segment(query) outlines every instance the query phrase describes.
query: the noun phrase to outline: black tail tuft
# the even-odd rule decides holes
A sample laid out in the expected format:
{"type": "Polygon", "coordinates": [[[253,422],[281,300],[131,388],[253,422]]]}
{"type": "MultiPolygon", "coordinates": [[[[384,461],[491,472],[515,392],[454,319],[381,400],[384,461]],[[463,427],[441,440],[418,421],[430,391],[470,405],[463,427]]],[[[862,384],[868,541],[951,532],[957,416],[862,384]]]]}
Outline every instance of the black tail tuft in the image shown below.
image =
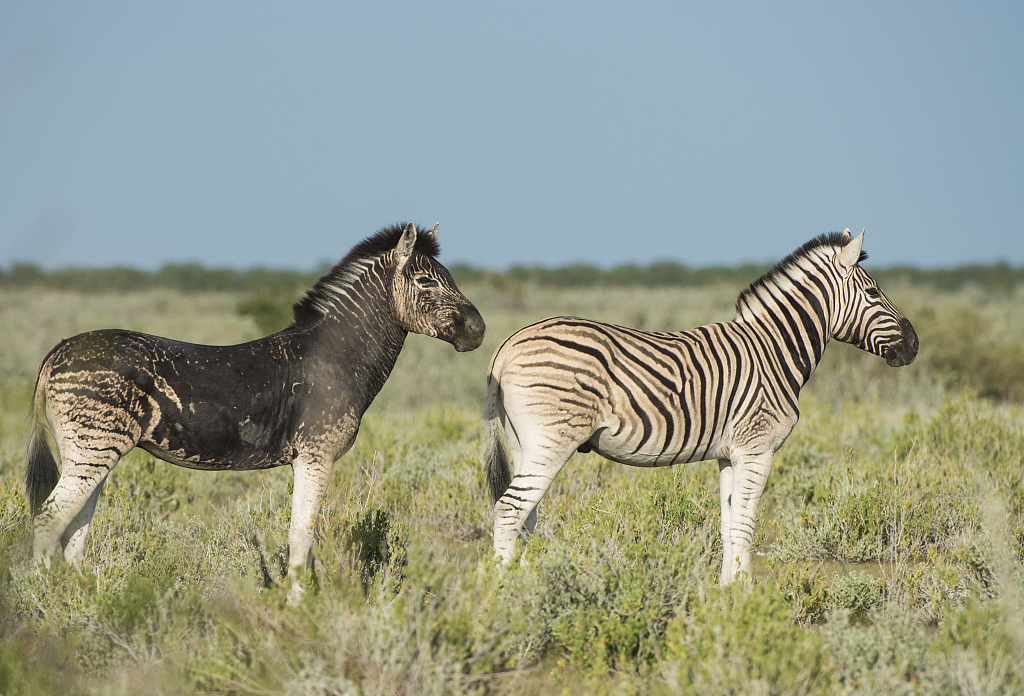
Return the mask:
{"type": "Polygon", "coordinates": [[[506,491],[511,482],[511,470],[506,449],[501,441],[501,429],[495,420],[487,425],[488,430],[485,456],[487,461],[487,478],[492,502],[497,502],[506,491]]]}
{"type": "Polygon", "coordinates": [[[60,475],[57,465],[47,442],[43,423],[36,419],[30,437],[26,460],[26,492],[30,505],[32,517],[38,516],[43,504],[58,483],[60,475]]]}
{"type": "Polygon", "coordinates": [[[484,435],[484,443],[485,449],[484,456],[487,469],[487,479],[490,490],[492,502],[497,502],[505,492],[510,484],[512,477],[508,454],[503,441],[503,430],[498,411],[500,409],[497,380],[489,377],[489,388],[483,416],[485,430],[484,435]]]}
{"type": "Polygon", "coordinates": [[[26,494],[30,504],[31,513],[33,518],[39,514],[45,501],[56,486],[61,476],[46,437],[47,420],[45,411],[46,389],[54,353],[63,342],[52,350],[43,362],[37,375],[33,403],[32,423],[26,458],[26,494]]]}

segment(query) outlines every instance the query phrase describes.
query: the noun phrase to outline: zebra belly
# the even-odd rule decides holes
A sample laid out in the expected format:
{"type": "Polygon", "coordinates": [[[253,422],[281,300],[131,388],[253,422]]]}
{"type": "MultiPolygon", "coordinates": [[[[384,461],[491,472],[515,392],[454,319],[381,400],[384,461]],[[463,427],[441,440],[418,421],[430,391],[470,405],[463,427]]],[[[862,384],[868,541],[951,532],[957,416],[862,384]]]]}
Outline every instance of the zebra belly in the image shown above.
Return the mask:
{"type": "Polygon", "coordinates": [[[353,410],[330,423],[321,423],[315,431],[304,430],[288,432],[280,428],[259,430],[248,417],[235,428],[223,428],[213,432],[185,431],[189,446],[180,446],[185,438],[175,438],[158,442],[147,440],[140,442],[139,446],[162,460],[187,468],[212,471],[233,470],[237,471],[269,469],[292,464],[300,457],[333,463],[347,451],[354,442],[360,426],[360,418],[353,410]],[[204,435],[212,439],[218,438],[222,440],[215,450],[202,446],[204,435]]]}
{"type": "Polygon", "coordinates": [[[153,443],[147,442],[141,442],[138,446],[159,459],[179,466],[196,470],[217,471],[234,471],[263,470],[291,464],[292,459],[283,455],[272,456],[266,453],[234,451],[231,456],[205,459],[200,455],[190,455],[183,450],[171,451],[166,450],[153,443]]]}
{"type": "Polygon", "coordinates": [[[666,443],[651,440],[646,443],[638,444],[639,437],[634,432],[616,435],[605,429],[601,429],[587,442],[597,454],[609,460],[628,465],[640,467],[654,467],[716,459],[726,456],[725,448],[716,442],[687,446],[677,443],[666,443]]]}

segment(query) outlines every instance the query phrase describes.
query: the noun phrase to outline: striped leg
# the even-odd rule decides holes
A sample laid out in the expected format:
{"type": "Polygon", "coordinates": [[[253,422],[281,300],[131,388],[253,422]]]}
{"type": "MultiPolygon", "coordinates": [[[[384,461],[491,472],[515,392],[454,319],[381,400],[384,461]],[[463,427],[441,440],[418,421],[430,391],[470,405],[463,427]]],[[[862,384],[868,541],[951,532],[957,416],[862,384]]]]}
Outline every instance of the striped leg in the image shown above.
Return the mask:
{"type": "MultiPolygon", "coordinates": [[[[729,498],[729,540],[728,549],[730,568],[723,559],[723,572],[720,580],[721,584],[729,584],[735,577],[737,573],[749,573],[754,527],[758,504],[771,469],[772,461],[771,451],[755,455],[738,456],[731,467],[723,467],[722,479],[723,485],[727,476],[724,472],[728,468],[732,469],[732,483],[729,498]]],[[[725,523],[725,496],[723,490],[723,528],[725,523]]]]}
{"type": "Polygon", "coordinates": [[[75,517],[61,538],[61,543],[64,548],[64,558],[70,562],[77,562],[84,558],[86,538],[92,518],[94,514],[97,502],[105,482],[105,476],[92,492],[82,509],[75,517]]]}
{"type": "Polygon", "coordinates": [[[495,505],[494,550],[504,564],[511,560],[517,539],[521,537],[525,541],[536,526],[536,506],[565,462],[531,466],[531,473],[516,474],[506,492],[495,505]]]}
{"type": "Polygon", "coordinates": [[[719,460],[720,476],[720,491],[721,519],[720,530],[723,552],[723,561],[720,576],[720,585],[724,586],[732,582],[735,577],[737,568],[736,555],[733,551],[731,530],[732,516],[731,500],[734,474],[733,466],[728,459],[719,460]]]}
{"type": "Polygon", "coordinates": [[[74,562],[80,560],[84,552],[85,540],[103,482],[110,471],[120,459],[120,455],[114,452],[109,462],[93,464],[72,462],[65,458],[60,480],[43,505],[42,509],[34,521],[33,549],[35,560],[49,566],[51,557],[59,542],[63,548],[65,560],[74,562]]]}
{"type": "Polygon", "coordinates": [[[495,506],[494,551],[506,564],[512,557],[517,539],[522,538],[525,542],[536,526],[537,514],[536,507],[549,488],[554,478],[571,456],[578,444],[571,440],[558,442],[544,436],[543,443],[535,442],[543,438],[532,437],[525,442],[518,440],[515,433],[510,426],[507,430],[510,453],[513,464],[513,477],[510,484],[495,506]]]}
{"type": "Polygon", "coordinates": [[[294,480],[289,538],[289,571],[293,579],[288,598],[290,604],[297,604],[303,591],[299,579],[302,570],[312,568],[313,562],[312,547],[320,505],[323,500],[330,482],[334,462],[300,459],[293,463],[294,480]]]}
{"type": "MultiPolygon", "coordinates": [[[[36,396],[37,418],[42,414],[41,389],[45,390],[46,410],[49,414],[53,437],[61,456],[61,468],[59,479],[42,504],[33,524],[33,550],[35,560],[49,566],[51,557],[59,542],[67,561],[76,562],[83,557],[87,534],[104,481],[123,456],[134,448],[146,426],[140,419],[146,410],[136,400],[132,385],[124,383],[118,375],[100,370],[85,376],[81,373],[41,376],[36,396]]],[[[48,450],[45,456],[33,455],[30,447],[31,468],[57,468],[48,450]]],[[[45,491],[33,490],[33,498],[45,491]]]]}

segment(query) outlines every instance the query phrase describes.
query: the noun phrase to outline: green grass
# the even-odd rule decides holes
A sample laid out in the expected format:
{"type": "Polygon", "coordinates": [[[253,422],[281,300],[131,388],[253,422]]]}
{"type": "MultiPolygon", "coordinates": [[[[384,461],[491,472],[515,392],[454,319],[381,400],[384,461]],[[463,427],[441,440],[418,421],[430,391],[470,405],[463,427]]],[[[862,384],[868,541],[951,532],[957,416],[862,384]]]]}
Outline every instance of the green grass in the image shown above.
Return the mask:
{"type": "Polygon", "coordinates": [[[469,355],[423,337],[411,336],[389,383],[367,415],[355,446],[338,464],[321,515],[316,567],[300,608],[288,607],[282,579],[289,512],[290,470],[211,474],[177,468],[136,450],[113,471],[98,507],[81,568],[58,562],[43,572],[30,567],[27,506],[21,491],[28,407],[36,365],[56,341],[81,331],[115,325],[194,341],[230,343],[258,336],[256,321],[274,313],[247,311],[242,294],[153,291],[115,296],[33,291],[0,291],[4,333],[0,340],[0,694],[750,694],[1015,694],[1024,688],[1024,420],[1017,391],[984,389],[976,365],[992,365],[988,384],[1013,385],[1015,362],[977,357],[1024,351],[1020,298],[968,289],[947,295],[906,285],[889,293],[920,330],[923,348],[917,362],[899,371],[846,346],[832,345],[803,397],[801,421],[777,458],[760,510],[753,583],[719,590],[717,469],[711,462],[650,471],[614,465],[592,454],[574,456],[541,504],[539,524],[521,565],[499,568],[491,559],[491,515],[482,469],[478,414],[487,362],[500,341],[523,325],[551,314],[578,314],[651,329],[678,329],[730,318],[737,288],[568,290],[491,283],[465,287],[489,323],[485,345],[469,355]]]}

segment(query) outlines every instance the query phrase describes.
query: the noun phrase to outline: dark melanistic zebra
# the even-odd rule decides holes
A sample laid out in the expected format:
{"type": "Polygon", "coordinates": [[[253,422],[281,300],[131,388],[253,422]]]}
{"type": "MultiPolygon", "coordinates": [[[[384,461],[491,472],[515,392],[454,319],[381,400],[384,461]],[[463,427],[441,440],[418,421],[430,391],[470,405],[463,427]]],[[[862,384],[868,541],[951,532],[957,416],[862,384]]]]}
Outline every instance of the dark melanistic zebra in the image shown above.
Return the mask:
{"type": "MultiPolygon", "coordinates": [[[[294,323],[282,332],[234,347],[197,345],[123,330],[92,331],[61,342],[47,356],[39,369],[34,398],[34,424],[27,457],[27,490],[34,518],[34,555],[46,564],[59,542],[68,561],[82,558],[88,528],[105,478],[122,457],[137,446],[170,463],[201,470],[255,470],[291,465],[294,473],[289,551],[291,569],[312,561],[313,520],[329,484],[333,463],[352,446],[363,414],[389,376],[409,331],[449,341],[460,353],[480,346],[486,326],[477,309],[458,289],[446,268],[433,258],[438,254],[437,227],[422,233],[413,224],[390,226],[358,244],[294,306],[294,323]],[[45,435],[47,424],[60,452],[63,467],[59,474],[45,435]]],[[[300,592],[297,579],[293,584],[292,599],[300,592]]]]}
{"type": "Polygon", "coordinates": [[[485,412],[488,478],[495,507],[494,549],[505,563],[512,557],[516,539],[534,531],[537,504],[574,451],[594,451],[611,460],[636,466],[659,466],[717,458],[720,470],[721,534],[724,550],[720,583],[729,584],[739,572],[748,571],[757,504],[770,471],[772,458],[798,421],[798,394],[819,361],[831,337],[884,357],[890,366],[908,365],[918,353],[918,338],[910,323],[879,289],[870,275],[861,267],[863,234],[851,240],[849,230],[812,239],[739,295],[735,320],[677,333],[641,331],[573,317],[553,317],[518,331],[497,350],[490,364],[485,412]],[[500,431],[506,435],[511,453],[511,473],[500,431]]]}

